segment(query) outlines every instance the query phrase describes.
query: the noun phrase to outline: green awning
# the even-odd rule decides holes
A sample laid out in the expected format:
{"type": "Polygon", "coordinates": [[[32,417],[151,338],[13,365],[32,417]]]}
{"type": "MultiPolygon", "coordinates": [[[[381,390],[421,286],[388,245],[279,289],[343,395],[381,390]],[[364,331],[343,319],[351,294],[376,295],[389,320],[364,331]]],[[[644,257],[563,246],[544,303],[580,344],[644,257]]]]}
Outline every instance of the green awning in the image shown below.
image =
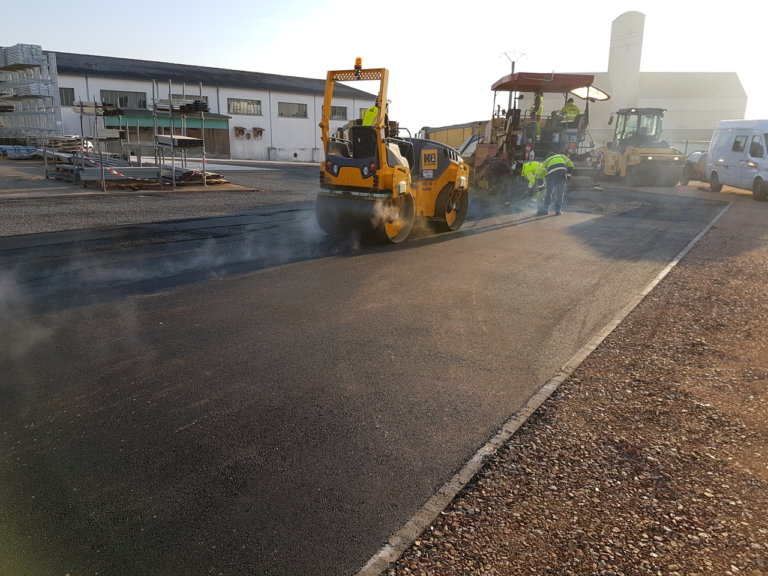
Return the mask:
{"type": "Polygon", "coordinates": [[[172,128],[176,130],[181,130],[184,125],[188,128],[223,129],[228,130],[228,118],[208,118],[202,119],[198,117],[189,117],[184,120],[179,116],[170,117],[166,116],[157,116],[154,120],[151,115],[134,115],[128,114],[117,116],[104,116],[104,122],[105,128],[134,127],[151,127],[155,126],[165,128],[172,128]]]}

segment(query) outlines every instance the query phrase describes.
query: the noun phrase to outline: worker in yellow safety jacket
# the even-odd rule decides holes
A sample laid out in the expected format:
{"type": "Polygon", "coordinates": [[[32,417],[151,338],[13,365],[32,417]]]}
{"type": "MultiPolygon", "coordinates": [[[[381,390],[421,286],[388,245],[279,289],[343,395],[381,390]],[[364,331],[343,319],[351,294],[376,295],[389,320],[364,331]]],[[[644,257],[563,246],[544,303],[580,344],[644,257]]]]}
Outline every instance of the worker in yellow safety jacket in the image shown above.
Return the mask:
{"type": "Polygon", "coordinates": [[[532,119],[540,119],[543,113],[544,103],[544,98],[542,93],[538,92],[534,94],[533,101],[529,110],[532,119]]]}
{"type": "Polygon", "coordinates": [[[379,113],[378,100],[373,106],[369,108],[363,113],[362,122],[363,126],[372,126],[374,123],[379,113]]]}
{"type": "Polygon", "coordinates": [[[543,199],[539,202],[538,206],[537,215],[548,215],[550,202],[554,201],[555,213],[560,216],[562,210],[567,180],[573,172],[574,164],[568,156],[558,153],[551,153],[540,165],[538,173],[538,177],[546,180],[546,192],[543,199]]]}
{"type": "Polygon", "coordinates": [[[541,134],[541,117],[543,113],[544,105],[544,98],[542,92],[536,92],[534,95],[533,101],[529,110],[531,119],[534,123],[535,129],[535,139],[538,140],[541,134]]]}
{"type": "Polygon", "coordinates": [[[530,161],[523,164],[521,174],[523,178],[527,179],[528,183],[526,194],[538,200],[540,198],[544,183],[543,180],[539,179],[539,174],[541,163],[537,161],[530,161]]]}
{"type": "Polygon", "coordinates": [[[565,104],[561,110],[562,122],[567,123],[573,123],[576,119],[576,118],[580,113],[580,109],[574,102],[573,98],[568,98],[565,104]]]}

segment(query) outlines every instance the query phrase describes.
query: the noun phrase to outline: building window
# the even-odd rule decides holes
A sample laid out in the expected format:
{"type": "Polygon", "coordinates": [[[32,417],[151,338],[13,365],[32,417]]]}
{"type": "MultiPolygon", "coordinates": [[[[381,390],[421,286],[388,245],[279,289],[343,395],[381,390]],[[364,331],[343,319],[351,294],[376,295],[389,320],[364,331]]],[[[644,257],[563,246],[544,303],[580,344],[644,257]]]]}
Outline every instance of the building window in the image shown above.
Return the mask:
{"type": "Polygon", "coordinates": [[[347,120],[347,108],[339,106],[331,106],[331,110],[330,119],[333,120],[347,120]]]}
{"type": "Polygon", "coordinates": [[[66,88],[60,87],[59,90],[60,102],[61,106],[73,106],[75,99],[74,88],[66,88]]]}
{"type": "Polygon", "coordinates": [[[262,116],[261,100],[256,100],[233,98],[227,98],[227,108],[229,114],[252,115],[262,116]]]}
{"type": "Polygon", "coordinates": [[[284,102],[278,102],[278,117],[303,118],[308,118],[307,111],[307,105],[305,104],[284,102]]]}
{"type": "Polygon", "coordinates": [[[100,95],[102,104],[109,104],[124,109],[144,109],[147,107],[146,100],[146,93],[142,92],[133,92],[110,90],[101,90],[100,95]]]}

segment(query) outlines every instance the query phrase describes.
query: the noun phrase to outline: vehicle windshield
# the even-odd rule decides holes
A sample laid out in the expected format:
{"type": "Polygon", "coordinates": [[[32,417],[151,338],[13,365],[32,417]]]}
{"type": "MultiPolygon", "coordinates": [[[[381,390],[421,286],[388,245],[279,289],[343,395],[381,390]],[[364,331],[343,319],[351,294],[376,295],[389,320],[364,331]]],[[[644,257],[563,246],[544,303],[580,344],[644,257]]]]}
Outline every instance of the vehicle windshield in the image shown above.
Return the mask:
{"type": "Polygon", "coordinates": [[[637,112],[619,116],[616,127],[616,136],[618,140],[636,139],[639,140],[648,140],[657,139],[661,132],[661,116],[656,113],[641,113],[637,112]]]}

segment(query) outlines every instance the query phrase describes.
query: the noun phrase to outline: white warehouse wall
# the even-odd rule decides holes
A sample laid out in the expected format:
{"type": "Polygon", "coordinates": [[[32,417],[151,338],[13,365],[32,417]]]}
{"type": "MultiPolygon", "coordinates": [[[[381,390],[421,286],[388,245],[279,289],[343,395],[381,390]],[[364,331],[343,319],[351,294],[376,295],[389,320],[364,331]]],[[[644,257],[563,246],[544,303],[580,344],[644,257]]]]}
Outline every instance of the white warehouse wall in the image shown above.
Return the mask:
{"type": "MultiPolygon", "coordinates": [[[[319,126],[323,102],[322,95],[295,94],[234,88],[221,88],[203,85],[201,94],[207,98],[210,112],[229,116],[230,157],[234,159],[283,161],[318,162],[322,160],[322,148],[321,133],[319,126]],[[262,115],[229,114],[227,110],[227,98],[260,100],[262,115]],[[308,118],[279,117],[279,102],[306,104],[308,118]],[[245,128],[242,132],[235,128],[245,128]]],[[[173,94],[184,93],[190,100],[200,97],[200,86],[183,85],[174,83],[141,81],[59,75],[59,87],[74,89],[75,99],[86,102],[101,101],[101,90],[145,92],[148,109],[152,108],[153,97],[162,100],[168,99],[169,87],[173,94]]],[[[82,134],[87,137],[94,136],[93,117],[83,117],[81,126],[80,114],[70,106],[62,107],[62,123],[65,134],[82,134]]],[[[375,97],[366,100],[334,98],[334,106],[347,106],[347,120],[359,117],[359,110],[373,105],[375,97]]],[[[347,121],[331,121],[331,132],[342,125],[347,121]]]]}
{"type": "MultiPolygon", "coordinates": [[[[164,100],[168,99],[169,89],[168,81],[156,84],[150,81],[141,81],[59,75],[58,84],[60,88],[73,88],[75,101],[82,101],[86,103],[101,102],[101,90],[109,90],[139,92],[145,93],[147,106],[151,111],[153,103],[153,98],[164,100]]],[[[62,121],[65,134],[81,134],[81,121],[79,112],[70,106],[62,106],[62,121]]],[[[200,86],[173,84],[170,87],[175,95],[183,93],[190,99],[199,99],[201,91],[200,86]]],[[[217,94],[215,88],[202,86],[202,97],[207,97],[211,112],[217,112],[217,94]]],[[[82,135],[86,137],[93,137],[92,118],[90,125],[85,117],[82,135]]]]}

